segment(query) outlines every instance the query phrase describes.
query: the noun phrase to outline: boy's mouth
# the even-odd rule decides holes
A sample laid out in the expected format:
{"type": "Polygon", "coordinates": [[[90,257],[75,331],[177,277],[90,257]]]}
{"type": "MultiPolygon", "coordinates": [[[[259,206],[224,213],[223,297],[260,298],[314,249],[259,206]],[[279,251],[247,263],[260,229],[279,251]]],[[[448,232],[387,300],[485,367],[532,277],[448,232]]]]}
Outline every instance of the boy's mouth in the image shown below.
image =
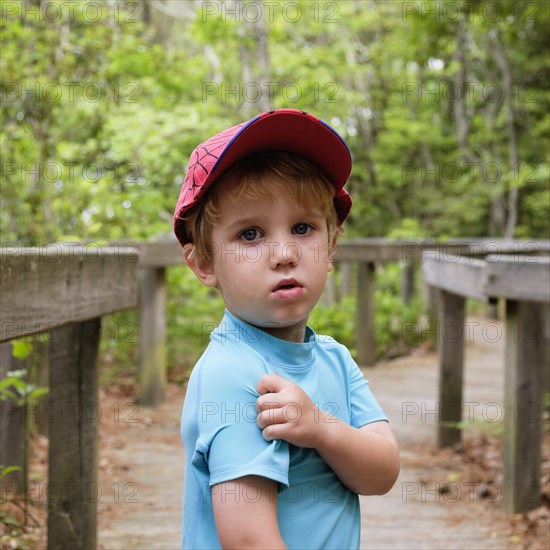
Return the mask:
{"type": "Polygon", "coordinates": [[[294,298],[302,294],[304,290],[302,285],[294,279],[283,279],[275,286],[272,292],[276,296],[283,299],[294,298]]]}
{"type": "Polygon", "coordinates": [[[274,291],[280,290],[281,289],[287,289],[297,287],[302,287],[295,279],[291,278],[292,279],[285,279],[281,280],[273,290],[274,291]]]}

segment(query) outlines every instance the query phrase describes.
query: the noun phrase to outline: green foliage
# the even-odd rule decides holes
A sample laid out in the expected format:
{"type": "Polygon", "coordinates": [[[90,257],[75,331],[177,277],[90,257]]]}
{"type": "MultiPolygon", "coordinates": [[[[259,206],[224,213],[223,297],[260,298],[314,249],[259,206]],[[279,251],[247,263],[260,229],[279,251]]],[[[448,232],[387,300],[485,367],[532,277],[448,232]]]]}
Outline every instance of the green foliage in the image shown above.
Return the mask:
{"type": "Polygon", "coordinates": [[[100,363],[102,367],[100,374],[100,383],[105,384],[116,384],[123,385],[127,378],[136,381],[138,367],[139,322],[137,310],[129,310],[108,315],[102,318],[102,331],[100,345],[100,363]]]}
{"type": "Polygon", "coordinates": [[[411,218],[403,218],[398,226],[397,226],[388,233],[388,238],[393,239],[399,239],[403,240],[410,239],[420,239],[426,237],[424,230],[417,219],[411,218]]]}
{"type": "Polygon", "coordinates": [[[416,332],[421,312],[420,298],[416,295],[409,304],[405,304],[400,296],[401,273],[399,264],[386,264],[377,273],[377,287],[375,293],[375,328],[377,351],[376,356],[391,355],[402,353],[417,344],[420,340],[421,335],[416,332]]]}
{"type": "MultiPolygon", "coordinates": [[[[0,545],[4,548],[8,548],[16,550],[30,550],[36,548],[38,536],[36,530],[38,523],[33,520],[32,525],[25,519],[23,526],[16,518],[12,516],[9,509],[0,510],[0,522],[1,526],[0,537],[0,545]],[[32,533],[33,529],[36,532],[32,533]]],[[[2,498],[0,501],[3,504],[9,503],[13,506],[17,506],[18,508],[22,508],[19,503],[2,498]]]]}
{"type": "Polygon", "coordinates": [[[5,467],[1,465],[0,466],[0,479],[5,476],[12,472],[19,471],[23,470],[22,469],[22,468],[18,466],[9,466],[5,467]]]}
{"type": "Polygon", "coordinates": [[[322,302],[318,303],[312,312],[310,317],[308,323],[319,335],[331,336],[349,349],[351,354],[355,357],[356,351],[356,332],[355,327],[356,305],[356,300],[354,295],[346,295],[338,302],[328,305],[322,302]]]}
{"type": "Polygon", "coordinates": [[[442,2],[361,2],[317,3],[301,0],[291,6],[254,4],[264,16],[263,26],[243,8],[234,15],[196,1],[178,9],[162,0],[135,14],[136,3],[104,3],[98,20],[88,21],[85,10],[72,7],[72,15],[56,20],[6,11],[2,19],[2,110],[4,125],[0,141],[4,159],[1,219],[4,240],[34,245],[76,236],[81,240],[148,239],[170,231],[170,216],[184,175],[186,159],[196,144],[216,131],[269,107],[294,107],[312,111],[334,125],[348,141],[355,163],[349,186],[356,200],[348,225],[349,236],[388,235],[406,220],[415,220],[419,234],[436,237],[503,234],[509,191],[519,189],[516,236],[546,238],[550,231],[548,211],[548,60],[546,39],[548,2],[462,0],[449,6],[442,2]],[[513,114],[519,165],[510,167],[510,119],[513,114]],[[495,52],[503,50],[511,73],[511,83],[506,85],[495,52]],[[463,107],[467,134],[462,141],[459,134],[459,106],[463,107]],[[459,39],[462,35],[467,46],[460,56],[459,39]],[[513,113],[504,100],[511,93],[513,113]]]}
{"type": "Polygon", "coordinates": [[[168,346],[167,351],[168,363],[181,373],[179,377],[185,377],[186,372],[198,359],[208,344],[210,332],[219,324],[224,312],[224,304],[218,291],[204,286],[196,278],[190,269],[183,267],[169,269],[167,278],[168,294],[168,321],[167,332],[168,346]]]}
{"type": "Polygon", "coordinates": [[[504,431],[504,422],[500,421],[492,422],[482,418],[475,418],[475,421],[464,420],[457,422],[442,422],[441,425],[457,428],[461,430],[471,429],[479,433],[486,434],[497,437],[502,438],[504,431]]]}
{"type": "Polygon", "coordinates": [[[12,355],[18,359],[22,360],[29,356],[32,350],[32,344],[24,339],[20,339],[12,342],[12,355]]]}
{"type": "MultiPolygon", "coordinates": [[[[58,20],[3,11],[0,66],[3,127],[0,137],[2,181],[0,219],[3,241],[35,246],[63,240],[106,242],[110,240],[148,240],[171,232],[171,217],[190,153],[201,140],[266,108],[293,107],[311,111],[333,125],[347,141],[355,162],[348,186],[355,204],[346,226],[347,236],[388,236],[392,238],[502,236],[549,238],[549,74],[548,38],[549,4],[544,0],[530,2],[477,0],[408,2],[313,2],[302,0],[286,5],[252,2],[263,11],[263,21],[221,10],[208,16],[205,2],[107,2],[101,3],[101,16],[92,22],[78,5],[58,20]],[[513,214],[513,193],[517,191],[517,221],[506,227],[513,214]],[[510,74],[507,82],[500,53],[510,74]]],[[[169,274],[169,359],[175,365],[191,364],[207,340],[208,327],[222,315],[220,297],[194,283],[188,271],[176,269],[169,274]]],[[[112,317],[117,337],[105,332],[104,354],[123,371],[135,371],[134,313],[112,317]],[[122,341],[122,348],[114,352],[114,340],[122,341]]],[[[402,307],[395,290],[376,294],[381,355],[399,338],[400,326],[418,306],[402,307]]],[[[353,347],[352,317],[342,314],[353,306],[346,297],[338,307],[318,306],[319,321],[333,318],[341,338],[353,347]]],[[[13,5],[39,7],[40,2],[30,0],[13,5]]]]}
{"type": "Polygon", "coordinates": [[[12,399],[18,406],[26,402],[30,407],[37,402],[48,393],[48,389],[44,387],[40,387],[35,384],[27,382],[27,368],[14,371],[9,371],[6,377],[0,380],[0,400],[12,399]]]}

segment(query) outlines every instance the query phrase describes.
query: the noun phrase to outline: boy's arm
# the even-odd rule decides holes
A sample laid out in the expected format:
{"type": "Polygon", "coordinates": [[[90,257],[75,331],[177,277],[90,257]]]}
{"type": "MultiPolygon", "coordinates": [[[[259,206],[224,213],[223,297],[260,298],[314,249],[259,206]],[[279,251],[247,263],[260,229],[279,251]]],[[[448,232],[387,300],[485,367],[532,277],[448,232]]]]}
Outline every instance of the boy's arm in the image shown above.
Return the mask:
{"type": "Polygon", "coordinates": [[[269,374],[262,377],[256,390],[261,394],[257,401],[259,413],[257,422],[267,440],[282,439],[297,446],[315,448],[347,487],[356,493],[366,495],[383,494],[389,491],[394,484],[399,473],[399,456],[398,447],[390,427],[386,421],[374,422],[357,429],[316,407],[308,396],[298,385],[275,374],[269,374]],[[296,415],[296,408],[301,412],[296,415]]]}
{"type": "Polygon", "coordinates": [[[285,549],[286,547],[280,533],[277,518],[277,483],[270,479],[258,476],[245,476],[237,479],[217,484],[212,487],[212,494],[213,508],[218,535],[222,548],[243,549],[255,548],[260,549],[285,549]]]}
{"type": "Polygon", "coordinates": [[[387,493],[393,486],[399,474],[399,456],[398,447],[390,427],[386,421],[373,422],[358,429],[331,417],[325,427],[325,433],[316,449],[323,458],[331,467],[346,486],[358,494],[369,495],[378,495],[387,493]]]}

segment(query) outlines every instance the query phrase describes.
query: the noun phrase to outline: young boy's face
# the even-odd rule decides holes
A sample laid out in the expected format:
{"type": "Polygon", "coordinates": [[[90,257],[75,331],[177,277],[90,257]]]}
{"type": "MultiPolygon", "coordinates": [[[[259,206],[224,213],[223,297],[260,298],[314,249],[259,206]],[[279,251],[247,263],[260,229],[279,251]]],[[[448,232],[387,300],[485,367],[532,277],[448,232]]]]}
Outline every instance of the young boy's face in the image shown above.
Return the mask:
{"type": "Polygon", "coordinates": [[[288,196],[281,196],[273,200],[265,198],[232,200],[235,182],[228,182],[221,199],[221,218],[212,231],[212,243],[215,252],[212,263],[205,268],[205,276],[200,277],[206,285],[219,287],[228,310],[241,319],[266,330],[275,336],[287,340],[302,341],[309,314],[319,299],[324,288],[328,272],[333,268],[330,260],[327,225],[326,219],[318,208],[296,205],[288,196]]]}

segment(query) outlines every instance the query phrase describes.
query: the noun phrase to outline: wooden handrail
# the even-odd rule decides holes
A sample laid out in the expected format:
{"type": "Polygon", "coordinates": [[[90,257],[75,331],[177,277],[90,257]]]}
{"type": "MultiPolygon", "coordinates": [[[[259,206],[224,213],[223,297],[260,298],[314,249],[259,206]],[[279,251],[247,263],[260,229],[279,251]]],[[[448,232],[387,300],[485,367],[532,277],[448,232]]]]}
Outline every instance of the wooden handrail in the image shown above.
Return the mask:
{"type": "Polygon", "coordinates": [[[97,535],[97,501],[87,496],[89,489],[97,489],[98,418],[89,418],[89,406],[98,407],[98,362],[101,315],[137,306],[137,275],[138,257],[135,251],[106,248],[59,245],[43,248],[24,248],[4,247],[0,249],[0,293],[2,300],[0,311],[0,341],[46,331],[50,334],[49,403],[62,413],[49,421],[48,526],[48,550],[96,548],[97,535]]]}
{"type": "Polygon", "coordinates": [[[54,329],[65,324],[93,319],[117,311],[136,307],[138,302],[137,279],[138,253],[134,250],[79,246],[69,247],[60,245],[43,248],[0,248],[0,293],[2,300],[0,311],[0,342],[54,329]]]}
{"type": "Polygon", "coordinates": [[[424,280],[440,291],[440,311],[438,323],[439,341],[439,407],[443,413],[438,429],[438,442],[440,446],[452,445],[460,440],[461,431],[458,425],[462,418],[462,394],[465,298],[504,298],[506,302],[506,331],[504,417],[504,471],[503,504],[505,510],[511,513],[527,512],[540,504],[540,476],[542,429],[543,390],[547,383],[550,348],[547,320],[550,300],[550,259],[546,257],[505,257],[490,255],[484,260],[461,258],[453,262],[425,254],[423,258],[424,280]],[[454,327],[451,338],[447,337],[447,327],[454,327]]]}

